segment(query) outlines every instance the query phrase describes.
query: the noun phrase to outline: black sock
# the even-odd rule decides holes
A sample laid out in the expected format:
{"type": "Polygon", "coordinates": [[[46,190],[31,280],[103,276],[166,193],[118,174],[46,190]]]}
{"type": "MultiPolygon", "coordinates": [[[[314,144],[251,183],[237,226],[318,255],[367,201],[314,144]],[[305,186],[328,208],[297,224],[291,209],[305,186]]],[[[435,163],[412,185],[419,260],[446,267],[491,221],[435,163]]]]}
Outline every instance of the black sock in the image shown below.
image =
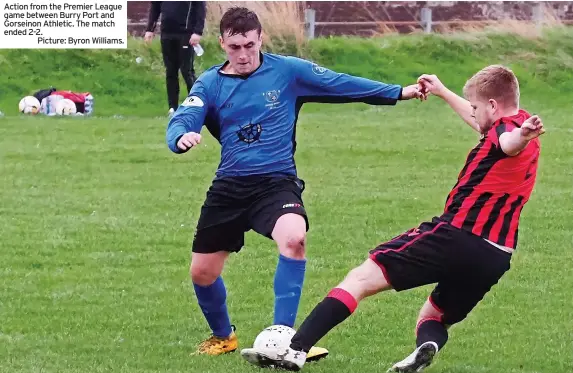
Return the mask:
{"type": "Polygon", "coordinates": [[[440,351],[446,343],[448,339],[448,332],[446,328],[443,323],[435,319],[425,319],[420,321],[417,328],[416,332],[417,336],[416,342],[417,348],[424,343],[429,341],[434,342],[438,345],[440,351]]]}
{"type": "Polygon", "coordinates": [[[332,329],[351,315],[357,307],[357,302],[354,297],[344,290],[339,288],[335,288],[318,304],[304,321],[298,331],[292,339],[290,347],[295,350],[307,352],[323,337],[332,329]]]}

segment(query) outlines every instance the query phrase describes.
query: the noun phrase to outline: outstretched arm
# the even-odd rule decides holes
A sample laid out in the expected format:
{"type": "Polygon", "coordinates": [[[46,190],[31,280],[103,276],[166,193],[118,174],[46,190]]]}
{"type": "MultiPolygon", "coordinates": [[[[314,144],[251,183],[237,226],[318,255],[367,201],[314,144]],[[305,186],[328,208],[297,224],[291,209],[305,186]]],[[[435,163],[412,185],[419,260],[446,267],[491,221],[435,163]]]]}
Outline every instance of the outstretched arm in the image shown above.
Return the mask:
{"type": "Polygon", "coordinates": [[[296,85],[297,92],[299,97],[304,97],[306,102],[323,102],[336,103],[359,102],[375,105],[394,105],[399,100],[405,100],[413,98],[423,98],[424,95],[420,92],[418,85],[404,87],[394,84],[388,84],[346,74],[338,73],[326,68],[317,65],[309,61],[294,57],[286,57],[287,62],[296,85]]]}
{"type": "Polygon", "coordinates": [[[502,133],[499,137],[499,143],[501,148],[504,153],[510,156],[518,155],[529,143],[533,139],[538,137],[545,133],[541,119],[536,114],[526,120],[521,126],[522,127],[515,128],[511,131],[502,133]]]}
{"type": "Polygon", "coordinates": [[[475,121],[473,115],[473,110],[469,101],[459,96],[450,90],[440,81],[436,75],[429,75],[423,74],[418,80],[425,90],[430,93],[443,99],[461,118],[465,122],[476,131],[479,132],[479,127],[475,121]]]}

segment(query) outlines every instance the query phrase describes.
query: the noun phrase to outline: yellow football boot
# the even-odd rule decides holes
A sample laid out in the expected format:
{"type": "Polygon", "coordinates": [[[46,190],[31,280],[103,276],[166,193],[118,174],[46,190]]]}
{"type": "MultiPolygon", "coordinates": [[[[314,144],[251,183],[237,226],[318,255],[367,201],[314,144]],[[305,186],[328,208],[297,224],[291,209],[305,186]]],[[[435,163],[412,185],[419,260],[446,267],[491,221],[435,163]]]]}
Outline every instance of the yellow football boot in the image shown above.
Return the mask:
{"type": "Polygon", "coordinates": [[[329,353],[327,349],[319,347],[313,346],[308,352],[306,357],[306,361],[309,362],[316,361],[326,357],[329,353]]]}
{"type": "Polygon", "coordinates": [[[199,344],[197,351],[193,355],[205,354],[215,356],[233,352],[238,349],[238,339],[233,327],[232,333],[228,337],[224,338],[218,337],[213,335],[211,337],[199,344]]]}

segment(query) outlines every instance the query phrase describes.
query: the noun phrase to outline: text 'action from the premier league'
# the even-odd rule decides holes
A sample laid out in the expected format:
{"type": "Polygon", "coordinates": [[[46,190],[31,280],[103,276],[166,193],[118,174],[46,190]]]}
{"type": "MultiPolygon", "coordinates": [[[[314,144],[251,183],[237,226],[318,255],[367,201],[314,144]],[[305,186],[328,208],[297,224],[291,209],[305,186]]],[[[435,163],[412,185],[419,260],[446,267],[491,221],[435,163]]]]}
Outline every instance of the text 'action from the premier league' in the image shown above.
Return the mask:
{"type": "Polygon", "coordinates": [[[70,49],[127,49],[127,1],[116,0],[112,1],[105,0],[96,2],[87,0],[43,1],[24,0],[15,2],[8,1],[0,5],[1,22],[0,27],[0,49],[70,49]]]}

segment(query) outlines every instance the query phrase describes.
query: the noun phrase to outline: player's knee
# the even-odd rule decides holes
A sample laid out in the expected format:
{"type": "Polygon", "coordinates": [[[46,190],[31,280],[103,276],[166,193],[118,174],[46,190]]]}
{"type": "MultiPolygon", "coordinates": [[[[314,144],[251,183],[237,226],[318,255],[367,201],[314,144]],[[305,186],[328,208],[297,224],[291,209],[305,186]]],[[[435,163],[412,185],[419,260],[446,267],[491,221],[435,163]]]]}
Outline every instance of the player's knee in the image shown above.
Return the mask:
{"type": "Polygon", "coordinates": [[[348,273],[347,278],[351,281],[362,284],[362,286],[366,287],[369,286],[370,279],[369,278],[367,271],[365,271],[363,267],[361,266],[360,266],[353,269],[348,273]]]}
{"type": "Polygon", "coordinates": [[[220,274],[208,266],[196,265],[191,264],[190,269],[190,276],[194,284],[201,286],[208,286],[212,284],[216,281],[220,274]]]}
{"type": "Polygon", "coordinates": [[[448,309],[440,309],[436,304],[431,301],[431,296],[425,303],[419,313],[417,323],[418,325],[422,320],[426,320],[430,319],[439,321],[447,327],[458,323],[464,320],[467,316],[471,310],[471,308],[464,307],[460,305],[457,307],[448,307],[448,309]]]}
{"type": "Polygon", "coordinates": [[[296,259],[304,259],[305,257],[306,235],[305,231],[300,233],[294,233],[288,236],[282,246],[279,242],[279,247],[281,254],[289,258],[296,259]]]}
{"type": "Polygon", "coordinates": [[[417,323],[419,323],[423,320],[433,319],[434,320],[442,321],[443,312],[437,308],[431,303],[429,299],[424,303],[424,304],[419,313],[417,323]]]}
{"type": "Polygon", "coordinates": [[[344,281],[345,286],[348,286],[357,297],[361,299],[370,296],[387,289],[389,286],[379,268],[374,263],[366,262],[350,271],[344,281]]]}

